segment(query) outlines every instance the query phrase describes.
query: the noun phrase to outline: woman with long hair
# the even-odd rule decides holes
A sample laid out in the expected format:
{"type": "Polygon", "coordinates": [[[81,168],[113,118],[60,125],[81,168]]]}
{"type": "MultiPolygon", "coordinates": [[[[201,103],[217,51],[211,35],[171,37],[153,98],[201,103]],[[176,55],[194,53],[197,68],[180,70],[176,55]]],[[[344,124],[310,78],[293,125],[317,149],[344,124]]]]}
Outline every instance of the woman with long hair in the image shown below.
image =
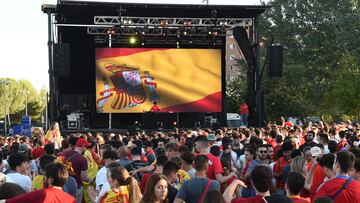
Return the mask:
{"type": "Polygon", "coordinates": [[[137,180],[130,176],[129,172],[124,168],[122,167],[115,167],[108,169],[107,177],[110,187],[111,188],[103,198],[102,197],[100,203],[139,203],[142,197],[140,189],[137,180]]]}
{"type": "Polygon", "coordinates": [[[61,143],[63,139],[63,137],[61,136],[59,124],[58,122],[53,122],[50,128],[45,135],[45,143],[54,143],[56,149],[60,149],[61,147],[61,143]]]}
{"type": "Polygon", "coordinates": [[[307,174],[307,162],[305,158],[301,156],[298,156],[294,158],[291,163],[290,167],[290,171],[292,172],[296,172],[300,174],[305,178],[307,174]]]}
{"type": "Polygon", "coordinates": [[[146,188],[144,194],[143,198],[141,201],[141,203],[166,203],[168,202],[167,195],[168,192],[167,183],[165,176],[161,174],[155,174],[150,177],[146,188]]]}

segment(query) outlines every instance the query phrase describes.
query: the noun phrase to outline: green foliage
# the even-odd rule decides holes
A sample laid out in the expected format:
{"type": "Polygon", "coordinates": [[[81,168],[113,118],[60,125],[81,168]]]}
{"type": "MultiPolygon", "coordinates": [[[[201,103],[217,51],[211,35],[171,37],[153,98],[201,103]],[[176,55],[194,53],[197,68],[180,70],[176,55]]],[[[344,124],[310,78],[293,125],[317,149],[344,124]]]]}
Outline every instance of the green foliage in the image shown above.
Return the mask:
{"type": "Polygon", "coordinates": [[[4,88],[6,88],[6,109],[8,117],[10,124],[17,123],[21,121],[22,116],[26,114],[26,99],[27,101],[28,113],[31,117],[33,123],[41,123],[41,113],[44,109],[46,105],[44,101],[45,100],[46,90],[42,89],[39,94],[28,80],[16,80],[9,78],[0,78],[0,81],[8,81],[8,83],[5,87],[2,83],[0,89],[0,93],[1,97],[0,102],[0,118],[4,118],[4,101],[3,103],[4,88]]]}
{"type": "Polygon", "coordinates": [[[340,118],[346,115],[352,117],[357,116],[360,109],[360,81],[359,76],[360,48],[360,14],[359,1],[349,0],[321,0],[317,1],[303,0],[275,0],[270,2],[272,8],[262,16],[261,25],[261,35],[265,42],[275,35],[275,42],[284,45],[284,66],[283,77],[278,79],[264,78],[262,87],[267,91],[266,101],[268,116],[272,118],[282,116],[328,115],[334,118],[340,118]]]}
{"type": "Polygon", "coordinates": [[[239,108],[241,103],[246,101],[247,79],[246,81],[247,75],[246,76],[247,70],[247,68],[245,60],[241,59],[236,59],[237,66],[239,67],[239,72],[236,77],[233,81],[227,81],[226,90],[226,111],[229,112],[235,113],[239,113],[239,108]]]}

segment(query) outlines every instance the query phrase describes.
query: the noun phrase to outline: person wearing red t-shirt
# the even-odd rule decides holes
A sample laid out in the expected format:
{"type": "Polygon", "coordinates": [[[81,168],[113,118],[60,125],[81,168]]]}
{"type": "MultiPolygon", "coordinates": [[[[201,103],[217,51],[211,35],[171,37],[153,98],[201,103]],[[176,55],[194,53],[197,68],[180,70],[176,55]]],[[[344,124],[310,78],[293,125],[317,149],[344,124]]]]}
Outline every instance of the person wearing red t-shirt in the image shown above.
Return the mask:
{"type": "Polygon", "coordinates": [[[277,132],[275,130],[271,130],[269,134],[270,137],[266,140],[265,141],[269,144],[274,148],[275,148],[277,144],[275,138],[276,140],[277,132]]]}
{"type": "Polygon", "coordinates": [[[195,150],[198,154],[195,155],[197,156],[201,154],[202,154],[207,156],[209,160],[209,165],[207,173],[207,177],[214,180],[218,180],[221,184],[227,181],[232,178],[235,174],[231,173],[227,176],[223,176],[223,169],[221,163],[220,158],[215,156],[210,153],[209,154],[208,145],[208,139],[205,135],[200,135],[195,138],[195,150]]]}
{"type": "Polygon", "coordinates": [[[360,186],[360,183],[349,177],[349,173],[354,165],[355,160],[355,156],[351,152],[345,151],[341,151],[336,154],[335,162],[334,167],[336,173],[336,177],[326,182],[321,186],[319,188],[315,195],[314,200],[315,200],[319,197],[325,196],[329,197],[336,203],[360,203],[360,194],[359,190],[360,186]]]}
{"type": "MultiPolygon", "coordinates": [[[[223,169],[224,173],[222,174],[225,176],[229,175],[232,171],[231,166],[231,160],[230,160],[227,158],[223,158],[222,157],[221,162],[223,169]]],[[[226,182],[221,184],[220,191],[222,193],[224,192],[228,185],[230,185],[233,181],[237,179],[237,178],[235,175],[226,182]]],[[[241,194],[241,192],[238,188],[237,193],[240,194],[241,194]]]]}
{"type": "Polygon", "coordinates": [[[283,152],[283,157],[282,157],[275,162],[273,170],[274,174],[274,178],[276,179],[276,188],[279,192],[279,194],[284,192],[285,187],[285,183],[283,179],[283,171],[284,167],[290,165],[291,161],[291,151],[293,150],[293,146],[291,142],[287,141],[288,142],[284,142],[281,148],[283,152]]]}
{"type": "Polygon", "coordinates": [[[151,107],[150,112],[160,112],[160,108],[161,107],[157,106],[157,102],[155,100],[153,103],[153,106],[151,107]]]}
{"type": "Polygon", "coordinates": [[[149,178],[154,174],[162,174],[163,172],[163,168],[164,164],[168,161],[168,158],[165,156],[160,156],[156,158],[156,167],[154,171],[152,172],[148,172],[143,175],[141,179],[140,186],[140,187],[142,194],[144,194],[149,178]]]}
{"type": "Polygon", "coordinates": [[[326,176],[324,169],[321,166],[317,161],[318,161],[321,159],[322,155],[322,150],[318,147],[316,146],[311,148],[310,153],[313,158],[313,159],[311,162],[311,166],[310,170],[308,174],[307,180],[305,185],[305,189],[307,189],[310,191],[310,195],[311,201],[312,201],[315,194],[318,188],[323,182],[326,176]]]}
{"type": "Polygon", "coordinates": [[[37,147],[34,148],[31,152],[31,153],[33,157],[33,159],[36,159],[42,156],[42,154],[43,156],[45,152],[44,147],[44,141],[41,139],[39,139],[37,143],[37,147]]]}
{"type": "Polygon", "coordinates": [[[265,203],[264,198],[268,196],[270,196],[270,189],[272,186],[272,174],[268,166],[261,165],[257,165],[252,171],[251,173],[251,177],[250,177],[254,186],[256,192],[256,196],[247,198],[237,197],[233,199],[234,193],[236,189],[238,186],[243,187],[247,187],[244,182],[241,181],[237,179],[232,182],[227,188],[223,194],[224,200],[225,198],[226,203],[246,203],[250,202],[255,203],[265,203]]]}
{"type": "Polygon", "coordinates": [[[47,188],[23,194],[6,200],[5,202],[8,203],[26,202],[37,203],[49,202],[54,203],[76,203],[75,198],[68,194],[62,191],[62,188],[66,182],[68,177],[68,172],[66,168],[63,164],[57,163],[50,163],[46,168],[46,172],[45,183],[47,188]]]}
{"type": "Polygon", "coordinates": [[[290,172],[287,176],[285,187],[286,192],[288,197],[295,203],[310,203],[310,199],[308,198],[302,198],[300,195],[301,192],[305,183],[305,178],[300,173],[294,172],[290,172]]]}
{"type": "Polygon", "coordinates": [[[240,107],[240,114],[242,126],[247,126],[247,120],[249,113],[249,108],[248,106],[245,102],[241,104],[240,107]]]}
{"type": "Polygon", "coordinates": [[[339,151],[346,146],[347,142],[346,137],[346,131],[340,131],[339,133],[340,141],[336,149],[336,151],[339,151]]]}

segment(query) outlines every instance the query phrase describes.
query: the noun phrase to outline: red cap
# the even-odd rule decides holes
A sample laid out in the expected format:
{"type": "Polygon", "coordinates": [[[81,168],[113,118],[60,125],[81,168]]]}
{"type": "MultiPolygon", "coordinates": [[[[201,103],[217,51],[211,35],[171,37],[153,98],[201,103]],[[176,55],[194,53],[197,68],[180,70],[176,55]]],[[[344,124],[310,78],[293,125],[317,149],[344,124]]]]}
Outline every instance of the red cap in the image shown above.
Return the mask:
{"type": "Polygon", "coordinates": [[[79,138],[76,143],[76,147],[88,147],[92,144],[90,143],[84,138],[79,138]]]}

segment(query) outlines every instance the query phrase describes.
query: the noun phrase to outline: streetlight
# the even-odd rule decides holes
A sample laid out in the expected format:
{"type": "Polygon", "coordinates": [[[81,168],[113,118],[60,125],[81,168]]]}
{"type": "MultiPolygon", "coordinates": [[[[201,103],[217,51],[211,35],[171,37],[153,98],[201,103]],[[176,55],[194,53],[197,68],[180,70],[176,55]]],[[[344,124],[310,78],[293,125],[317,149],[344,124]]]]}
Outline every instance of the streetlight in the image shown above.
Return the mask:
{"type": "Polygon", "coordinates": [[[0,83],[2,83],[4,86],[3,100],[4,104],[4,135],[6,138],[7,134],[7,125],[6,114],[7,116],[6,109],[6,86],[10,83],[6,80],[1,80],[0,83]]]}
{"type": "Polygon", "coordinates": [[[24,90],[23,93],[24,93],[26,97],[25,105],[26,109],[25,107],[26,112],[26,116],[28,116],[28,110],[27,105],[28,101],[27,103],[28,95],[30,92],[26,90],[24,90]]]}

